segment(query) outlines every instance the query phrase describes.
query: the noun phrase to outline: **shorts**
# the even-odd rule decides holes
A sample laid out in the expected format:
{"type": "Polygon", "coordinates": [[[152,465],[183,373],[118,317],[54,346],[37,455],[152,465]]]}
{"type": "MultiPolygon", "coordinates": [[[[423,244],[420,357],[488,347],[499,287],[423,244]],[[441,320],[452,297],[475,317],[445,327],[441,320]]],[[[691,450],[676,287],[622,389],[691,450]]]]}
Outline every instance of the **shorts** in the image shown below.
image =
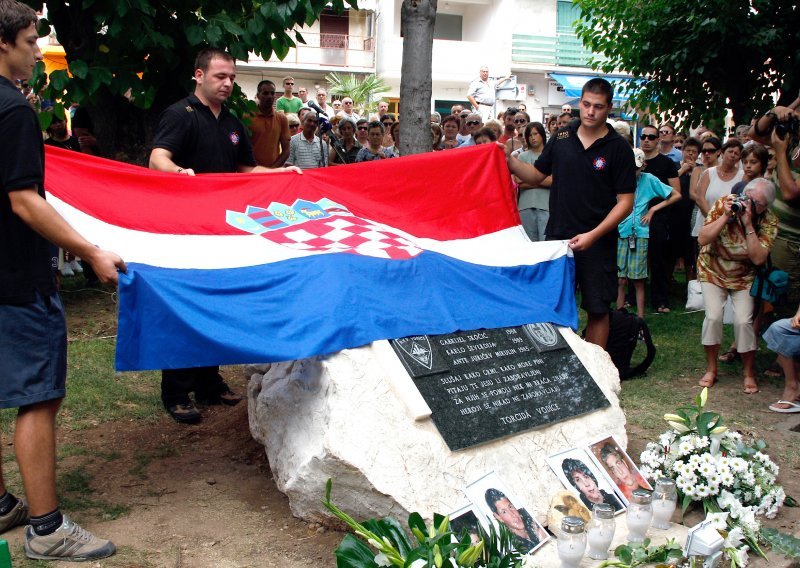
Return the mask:
{"type": "Polygon", "coordinates": [[[789,358],[800,358],[800,329],[792,328],[790,319],[783,319],[775,322],[767,329],[763,336],[768,348],[774,352],[789,358]]]}
{"type": "Polygon", "coordinates": [[[576,284],[580,287],[581,295],[581,308],[590,314],[605,314],[609,312],[611,303],[616,299],[618,286],[615,239],[604,238],[599,240],[588,250],[574,252],[576,272],[576,284]]]}
{"type": "Polygon", "coordinates": [[[638,280],[642,280],[648,278],[648,269],[647,265],[648,251],[648,238],[637,238],[635,240],[635,249],[630,249],[628,238],[619,238],[617,244],[617,255],[618,277],[638,280]]]}
{"type": "Polygon", "coordinates": [[[17,408],[51,400],[64,398],[67,366],[67,342],[64,309],[57,293],[44,298],[37,293],[36,301],[25,304],[0,304],[0,408],[17,408]]]}

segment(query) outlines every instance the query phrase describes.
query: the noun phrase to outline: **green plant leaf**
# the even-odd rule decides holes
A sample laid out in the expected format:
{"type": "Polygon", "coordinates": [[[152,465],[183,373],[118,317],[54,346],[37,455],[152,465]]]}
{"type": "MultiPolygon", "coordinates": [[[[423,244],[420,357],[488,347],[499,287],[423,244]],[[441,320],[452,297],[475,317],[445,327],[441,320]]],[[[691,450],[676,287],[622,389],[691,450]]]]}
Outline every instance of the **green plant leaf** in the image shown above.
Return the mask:
{"type": "Polygon", "coordinates": [[[800,539],[792,535],[783,533],[773,528],[762,528],[759,535],[768,543],[772,546],[773,550],[782,554],[788,558],[800,558],[800,539]]]}
{"type": "Polygon", "coordinates": [[[41,130],[44,131],[49,127],[52,122],[53,118],[53,112],[49,111],[41,112],[38,115],[39,122],[41,130]]]}
{"type": "Polygon", "coordinates": [[[366,544],[351,534],[347,534],[334,552],[337,562],[337,568],[378,568],[375,558],[376,553],[366,544]]]}
{"type": "Polygon", "coordinates": [[[52,88],[59,92],[64,90],[69,82],[69,78],[65,70],[56,70],[50,74],[49,78],[50,84],[52,88]]]}
{"type": "Polygon", "coordinates": [[[78,78],[85,79],[88,73],[88,65],[85,61],[81,60],[75,60],[68,63],[69,70],[72,75],[78,78]]]}

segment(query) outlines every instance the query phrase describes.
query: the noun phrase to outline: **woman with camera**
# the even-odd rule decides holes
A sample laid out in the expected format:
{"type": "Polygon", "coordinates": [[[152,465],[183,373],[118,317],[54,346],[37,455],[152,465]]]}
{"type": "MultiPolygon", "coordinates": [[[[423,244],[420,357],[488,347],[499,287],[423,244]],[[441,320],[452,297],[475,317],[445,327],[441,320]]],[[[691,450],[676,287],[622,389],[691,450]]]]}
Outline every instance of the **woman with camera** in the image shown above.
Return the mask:
{"type": "Polygon", "coordinates": [[[719,349],[722,338],[724,304],[730,295],[733,304],[735,343],[744,365],[744,392],[751,395],[758,392],[754,363],[757,341],[752,324],[754,302],[750,289],[755,277],[756,267],[766,262],[777,232],[777,218],[769,209],[775,198],[775,185],[768,180],[759,177],[748,184],[741,197],[728,194],[717,199],[707,216],[698,237],[701,249],[697,264],[698,274],[705,304],[705,317],[702,330],[702,337],[706,358],[706,371],[699,384],[705,387],[712,387],[717,378],[719,349]]]}

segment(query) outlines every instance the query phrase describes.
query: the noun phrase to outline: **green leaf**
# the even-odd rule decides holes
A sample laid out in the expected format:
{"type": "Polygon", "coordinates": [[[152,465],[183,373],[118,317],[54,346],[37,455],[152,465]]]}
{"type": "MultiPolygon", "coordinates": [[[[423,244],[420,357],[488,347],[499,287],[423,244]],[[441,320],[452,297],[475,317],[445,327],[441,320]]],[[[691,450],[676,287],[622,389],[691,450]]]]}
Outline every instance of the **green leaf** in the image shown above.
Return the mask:
{"type": "Polygon", "coordinates": [[[65,70],[56,70],[50,74],[49,78],[50,84],[52,88],[59,92],[64,90],[69,82],[69,78],[65,70]]]}
{"type": "Polygon", "coordinates": [[[41,112],[38,115],[39,122],[41,130],[45,132],[52,122],[53,118],[53,112],[49,111],[41,112]]]}
{"type": "Polygon", "coordinates": [[[337,568],[378,568],[378,564],[375,561],[375,554],[369,546],[351,534],[347,534],[334,552],[337,560],[337,568]]]}
{"type": "Polygon", "coordinates": [[[768,543],[772,546],[773,550],[782,554],[788,558],[800,558],[800,539],[792,535],[783,533],[773,528],[762,528],[759,535],[768,543]]]}
{"type": "Polygon", "coordinates": [[[75,60],[68,63],[69,70],[72,75],[78,78],[85,79],[88,73],[88,65],[85,61],[81,60],[75,60]]]}
{"type": "Polygon", "coordinates": [[[210,24],[206,29],[206,39],[210,45],[215,46],[222,40],[223,34],[222,30],[214,24],[210,24]]]}
{"type": "Polygon", "coordinates": [[[61,120],[66,120],[66,112],[63,103],[59,101],[54,104],[53,108],[53,112],[56,117],[61,120]]]}
{"type": "Polygon", "coordinates": [[[186,27],[184,31],[186,38],[190,45],[194,46],[200,44],[203,40],[203,30],[197,25],[193,24],[186,27]]]}
{"type": "Polygon", "coordinates": [[[244,34],[245,30],[235,22],[229,19],[223,19],[222,22],[225,29],[229,33],[236,36],[240,36],[244,34]]]}

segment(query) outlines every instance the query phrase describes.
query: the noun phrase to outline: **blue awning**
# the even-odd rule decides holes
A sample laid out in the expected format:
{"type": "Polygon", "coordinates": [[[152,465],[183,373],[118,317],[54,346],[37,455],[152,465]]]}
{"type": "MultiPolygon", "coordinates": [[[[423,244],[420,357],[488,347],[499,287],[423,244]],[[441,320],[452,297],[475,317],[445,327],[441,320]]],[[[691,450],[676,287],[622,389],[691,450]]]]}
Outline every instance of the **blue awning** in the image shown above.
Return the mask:
{"type": "MultiPolygon", "coordinates": [[[[590,80],[600,76],[594,75],[571,75],[559,73],[549,73],[550,78],[556,81],[564,87],[564,91],[567,97],[579,98],[584,84],[590,80]]],[[[627,93],[620,92],[622,86],[627,86],[630,82],[635,82],[639,83],[645,81],[642,79],[629,78],[621,77],[602,77],[610,82],[614,88],[614,93],[613,102],[618,103],[627,102],[628,98],[627,93]]]]}

